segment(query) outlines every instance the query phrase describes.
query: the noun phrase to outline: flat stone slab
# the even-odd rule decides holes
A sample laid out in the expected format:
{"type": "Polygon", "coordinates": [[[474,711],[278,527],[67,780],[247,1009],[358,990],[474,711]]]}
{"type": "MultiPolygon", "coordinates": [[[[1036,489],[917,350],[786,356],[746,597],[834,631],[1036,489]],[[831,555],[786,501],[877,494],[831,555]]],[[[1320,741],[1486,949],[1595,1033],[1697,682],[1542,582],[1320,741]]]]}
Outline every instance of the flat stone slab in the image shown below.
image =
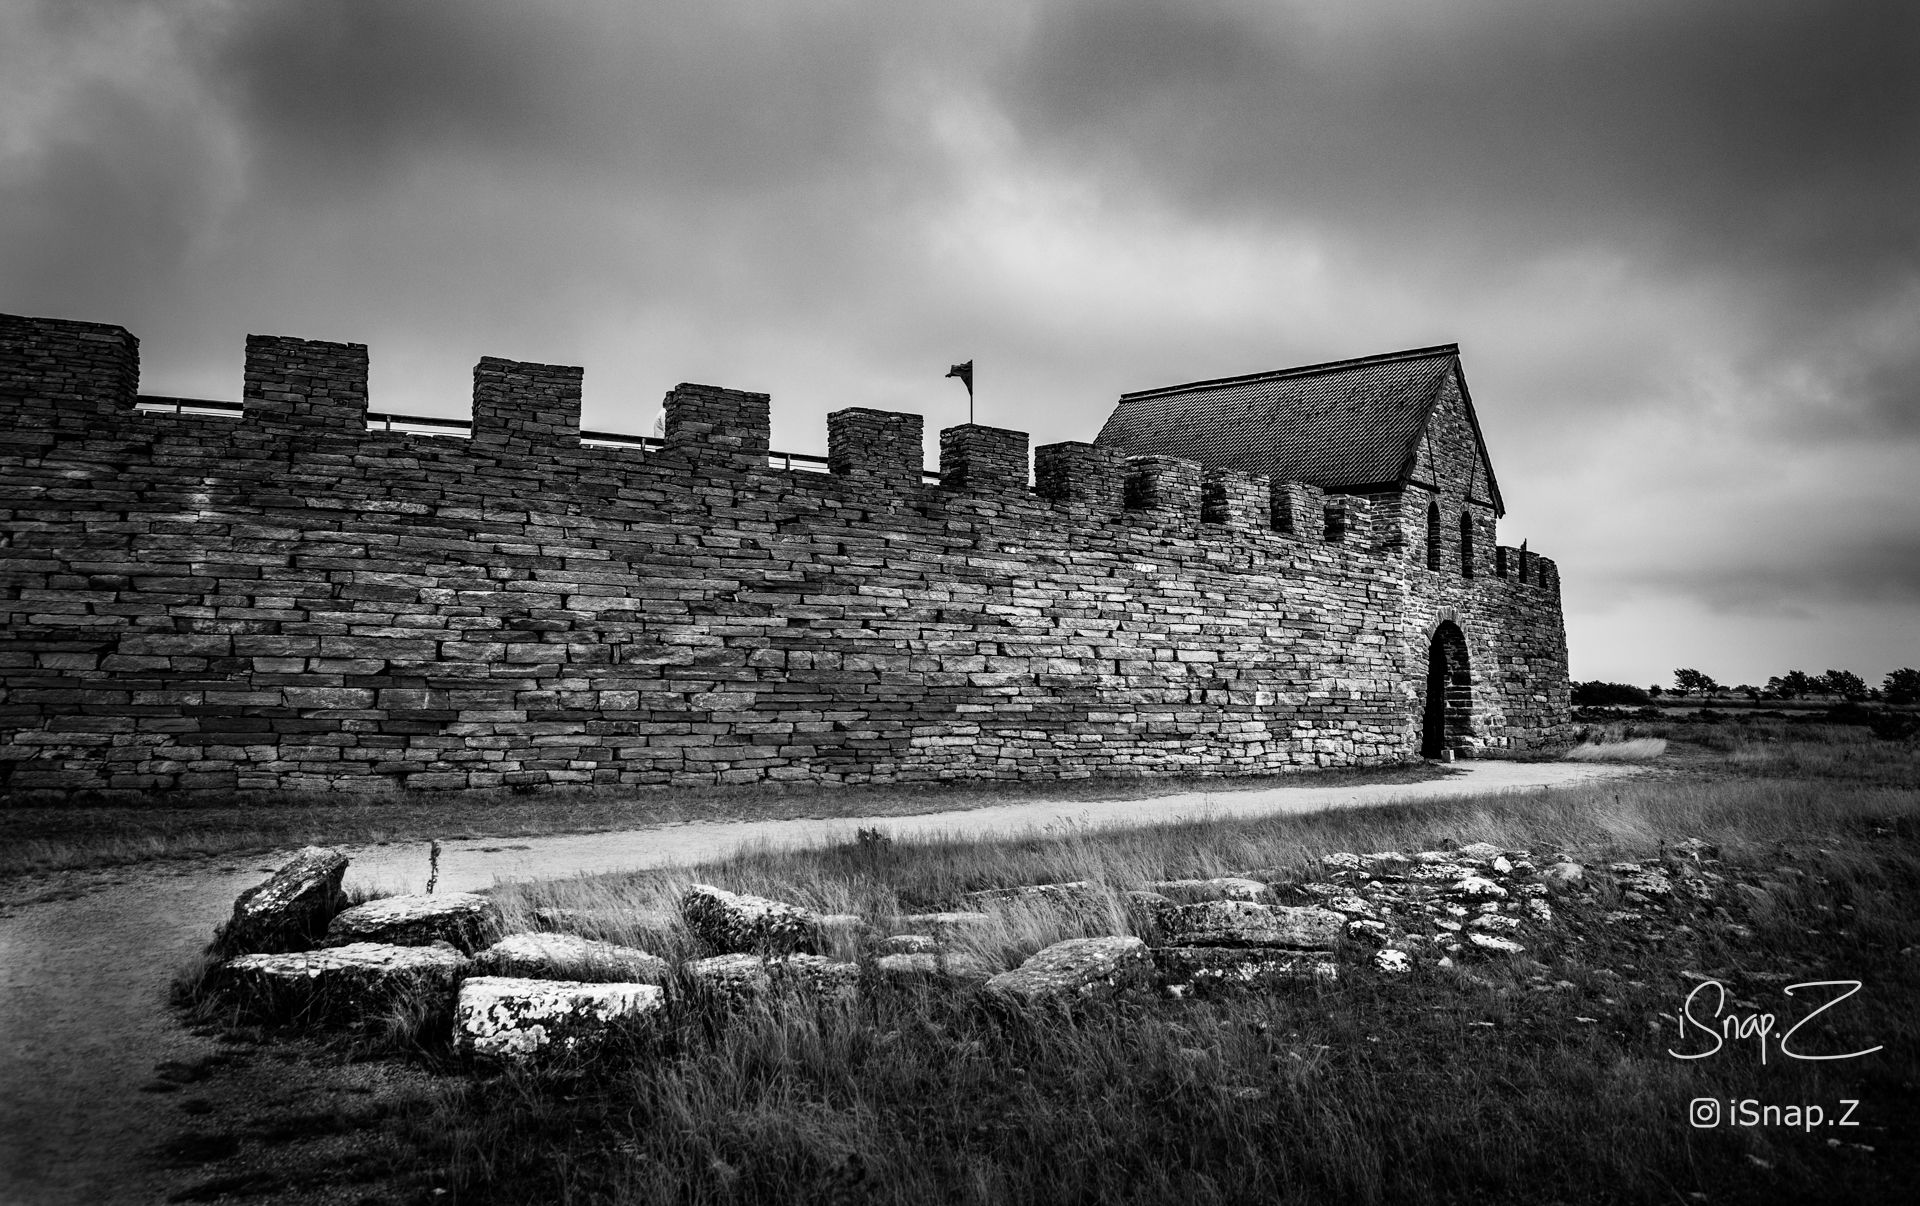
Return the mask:
{"type": "Polygon", "coordinates": [[[1471,875],[1462,877],[1449,887],[1446,894],[1456,899],[1477,901],[1502,899],[1510,895],[1506,888],[1490,879],[1482,876],[1471,875]]]}
{"type": "Polygon", "coordinates": [[[217,935],[216,946],[223,955],[279,952],[308,949],[321,943],[331,919],[347,904],[340,884],[349,861],[345,855],[330,848],[306,847],[267,880],[241,894],[236,900],[232,916],[217,935]]]}
{"type": "Polygon", "coordinates": [[[1541,873],[1542,881],[1553,890],[1560,891],[1568,890],[1580,884],[1585,878],[1584,869],[1580,863],[1565,860],[1554,863],[1541,873]]]}
{"type": "Polygon", "coordinates": [[[680,907],[688,928],[701,943],[716,953],[812,953],[818,950],[821,929],[819,919],[807,909],[762,897],[733,893],[711,885],[693,883],[683,894],[680,907]]]}
{"type": "Polygon", "coordinates": [[[1269,990],[1337,979],[1338,965],[1327,954],[1266,948],[1181,946],[1152,948],[1150,952],[1159,984],[1179,994],[1212,995],[1227,992],[1269,990]]]}
{"type": "Polygon", "coordinates": [[[857,991],[860,975],[859,965],[852,962],[836,960],[821,956],[801,953],[769,959],[769,969],[775,988],[791,987],[806,992],[838,998],[848,998],[857,991]]]}
{"type": "Polygon", "coordinates": [[[1208,900],[1230,899],[1258,901],[1267,896],[1268,888],[1266,883],[1256,879],[1241,877],[1218,877],[1206,879],[1184,879],[1152,882],[1145,885],[1145,890],[1185,903],[1208,900]]]}
{"type": "Polygon", "coordinates": [[[1492,955],[1517,955],[1525,952],[1525,946],[1510,939],[1477,931],[1471,931],[1466,934],[1467,940],[1476,951],[1492,955]]]}
{"type": "Polygon", "coordinates": [[[1331,950],[1337,945],[1348,919],[1340,913],[1324,908],[1268,905],[1245,901],[1224,900],[1186,904],[1157,905],[1153,911],[1153,924],[1161,946],[1269,947],[1299,950],[1331,950]]]}
{"type": "Polygon", "coordinates": [[[598,1042],[614,1020],[646,1016],[664,1008],[664,989],[653,983],[586,983],[574,981],[485,975],[467,978],[460,987],[455,1009],[454,1036],[457,1049],[466,1055],[495,1060],[523,1060],[548,1050],[571,1051],[598,1042]]]}
{"type": "Polygon", "coordinates": [[[523,932],[508,935],[474,956],[471,972],[481,976],[606,983],[664,984],[672,970],[666,959],[639,949],[567,934],[536,932],[523,932]]]}
{"type": "Polygon", "coordinates": [[[930,931],[936,938],[951,930],[990,924],[994,919],[990,913],[977,911],[946,911],[940,912],[909,914],[902,915],[897,919],[901,925],[930,931]]]}
{"type": "Polygon", "coordinates": [[[1410,973],[1413,969],[1413,961],[1406,951],[1395,949],[1382,949],[1374,953],[1373,961],[1375,968],[1382,973],[1390,975],[1402,975],[1410,973]]]}
{"type": "Polygon", "coordinates": [[[402,946],[425,946],[444,940],[467,954],[487,942],[497,924],[493,904],[487,897],[471,893],[448,893],[437,895],[405,895],[369,901],[336,914],[327,928],[326,946],[338,946],[366,941],[402,946]]]}
{"type": "Polygon", "coordinates": [[[740,998],[763,994],[771,989],[771,978],[764,958],[750,953],[731,953],[687,961],[681,969],[695,985],[723,997],[740,998]]]}
{"type": "Polygon", "coordinates": [[[874,960],[872,965],[877,978],[895,983],[922,980],[943,980],[982,981],[991,978],[992,970],[981,958],[962,952],[941,955],[933,952],[883,954],[874,960]]]}
{"type": "Polygon", "coordinates": [[[1440,883],[1450,883],[1479,874],[1479,868],[1471,863],[1449,861],[1424,863],[1411,869],[1405,874],[1405,878],[1416,881],[1440,883]]]}
{"type": "Polygon", "coordinates": [[[1091,881],[1071,881],[1066,883],[1032,885],[995,889],[987,889],[964,893],[962,900],[976,910],[1004,909],[1009,906],[1050,906],[1080,912],[1105,909],[1108,895],[1100,885],[1091,881]]]}
{"type": "Polygon", "coordinates": [[[320,1020],[354,1020],[417,994],[442,994],[451,999],[455,984],[468,965],[467,957],[447,947],[411,946],[364,942],[300,952],[246,954],[229,960],[215,972],[219,994],[253,1014],[283,1019],[299,1013],[320,1020]]]}
{"type": "Polygon", "coordinates": [[[995,975],[985,983],[986,992],[1026,1005],[1108,998],[1130,988],[1144,988],[1150,983],[1154,969],[1145,943],[1135,936],[1072,939],[1050,945],[1033,955],[1018,968],[995,975]]]}
{"type": "Polygon", "coordinates": [[[857,964],[805,953],[771,956],[739,952],[690,961],[684,965],[684,971],[696,984],[723,997],[742,1000],[777,990],[796,991],[843,999],[852,996],[858,989],[860,970],[857,964]]]}

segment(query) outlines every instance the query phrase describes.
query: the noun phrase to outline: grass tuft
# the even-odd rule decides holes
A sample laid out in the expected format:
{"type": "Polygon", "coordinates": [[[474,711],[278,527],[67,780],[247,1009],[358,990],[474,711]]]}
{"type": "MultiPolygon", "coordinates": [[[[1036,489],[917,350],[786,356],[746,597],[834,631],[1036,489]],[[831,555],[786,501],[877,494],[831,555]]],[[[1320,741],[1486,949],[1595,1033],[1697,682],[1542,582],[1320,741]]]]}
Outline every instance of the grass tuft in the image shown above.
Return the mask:
{"type": "Polygon", "coordinates": [[[1668,747],[1667,741],[1660,738],[1637,738],[1629,740],[1597,744],[1585,744],[1568,751],[1564,756],[1567,760],[1589,762],[1647,762],[1664,755],[1668,747]]]}

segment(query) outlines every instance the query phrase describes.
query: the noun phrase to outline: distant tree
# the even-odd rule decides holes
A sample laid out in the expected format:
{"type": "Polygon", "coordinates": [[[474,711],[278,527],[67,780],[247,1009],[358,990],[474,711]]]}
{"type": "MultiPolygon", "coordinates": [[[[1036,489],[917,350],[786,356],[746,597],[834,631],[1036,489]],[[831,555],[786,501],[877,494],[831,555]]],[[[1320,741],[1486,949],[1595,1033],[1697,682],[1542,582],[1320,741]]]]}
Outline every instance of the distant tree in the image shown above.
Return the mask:
{"type": "Polygon", "coordinates": [[[1656,699],[1663,695],[1664,690],[1659,684],[1654,684],[1647,687],[1647,692],[1650,698],[1656,699]]]}
{"type": "Polygon", "coordinates": [[[1684,695],[1697,691],[1704,696],[1718,690],[1719,686],[1711,677],[1695,669],[1675,669],[1674,674],[1676,693],[1684,695]]]}
{"type": "Polygon", "coordinates": [[[1882,687],[1887,702],[1894,704],[1909,704],[1920,703],[1920,671],[1912,668],[1903,668],[1886,674],[1882,687]]]}
{"type": "Polygon", "coordinates": [[[1865,698],[1867,691],[1866,683],[1856,674],[1843,670],[1829,669],[1818,679],[1818,687],[1831,695],[1838,695],[1849,701],[1857,701],[1865,698]]]}
{"type": "Polygon", "coordinates": [[[1751,701],[1757,702],[1761,697],[1762,693],[1760,689],[1748,684],[1743,684],[1735,689],[1736,693],[1744,696],[1751,701]]]}
{"type": "Polygon", "coordinates": [[[1575,683],[1572,688],[1572,702],[1577,706],[1591,707],[1606,706],[1644,706],[1651,702],[1649,694],[1641,688],[1628,684],[1595,681],[1575,683]]]}
{"type": "Polygon", "coordinates": [[[1791,699],[1818,691],[1821,687],[1816,680],[1802,671],[1794,670],[1783,676],[1776,676],[1769,679],[1766,690],[1782,699],[1791,699]]]}

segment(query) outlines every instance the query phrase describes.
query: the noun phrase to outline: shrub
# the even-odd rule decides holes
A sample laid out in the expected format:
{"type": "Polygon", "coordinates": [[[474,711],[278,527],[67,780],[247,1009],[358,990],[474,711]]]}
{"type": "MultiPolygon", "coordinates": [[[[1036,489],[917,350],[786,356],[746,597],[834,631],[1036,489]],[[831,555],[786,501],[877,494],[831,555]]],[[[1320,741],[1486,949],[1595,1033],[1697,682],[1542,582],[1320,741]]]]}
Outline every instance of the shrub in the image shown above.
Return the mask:
{"type": "Polygon", "coordinates": [[[1651,698],[1645,689],[1629,684],[1595,681],[1575,683],[1572,688],[1572,703],[1577,706],[1620,706],[1635,707],[1651,704],[1651,698]]]}
{"type": "Polygon", "coordinates": [[[1876,738],[1891,741],[1910,740],[1920,735],[1920,717],[1883,711],[1875,715],[1869,723],[1870,730],[1876,738]]]}
{"type": "Polygon", "coordinates": [[[1829,723],[1862,726],[1870,726],[1880,713],[1853,701],[1846,701],[1828,709],[1824,719],[1829,723]]]}

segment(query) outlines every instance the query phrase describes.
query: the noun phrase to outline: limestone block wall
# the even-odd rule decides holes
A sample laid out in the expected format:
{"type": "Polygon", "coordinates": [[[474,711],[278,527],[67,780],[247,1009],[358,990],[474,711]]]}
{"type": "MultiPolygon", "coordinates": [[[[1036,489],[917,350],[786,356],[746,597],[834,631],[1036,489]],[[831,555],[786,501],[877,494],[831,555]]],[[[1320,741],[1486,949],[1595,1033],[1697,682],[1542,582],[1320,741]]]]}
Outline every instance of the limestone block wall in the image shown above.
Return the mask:
{"type": "Polygon", "coordinates": [[[1397,761],[1417,753],[1427,648],[1435,623],[1451,618],[1470,641],[1475,715],[1463,748],[1520,748],[1561,737],[1567,724],[1566,660],[1556,570],[1545,557],[1467,578],[1407,556],[1399,496],[1330,499],[1309,487],[1069,443],[1035,449],[1036,485],[1028,486],[1025,434],[969,424],[942,432],[938,485],[921,483],[918,416],[853,409],[829,418],[829,473],[769,468],[767,396],[685,384],[668,394],[665,448],[649,451],[579,443],[579,369],[486,359],[475,369],[473,439],[367,431],[364,346],[252,337],[247,344],[243,414],[219,418],[137,411],[137,343],[115,326],[0,317],[0,793],[46,792],[704,783],[760,781],[860,782],[1187,772],[1237,774],[1397,761]]]}

